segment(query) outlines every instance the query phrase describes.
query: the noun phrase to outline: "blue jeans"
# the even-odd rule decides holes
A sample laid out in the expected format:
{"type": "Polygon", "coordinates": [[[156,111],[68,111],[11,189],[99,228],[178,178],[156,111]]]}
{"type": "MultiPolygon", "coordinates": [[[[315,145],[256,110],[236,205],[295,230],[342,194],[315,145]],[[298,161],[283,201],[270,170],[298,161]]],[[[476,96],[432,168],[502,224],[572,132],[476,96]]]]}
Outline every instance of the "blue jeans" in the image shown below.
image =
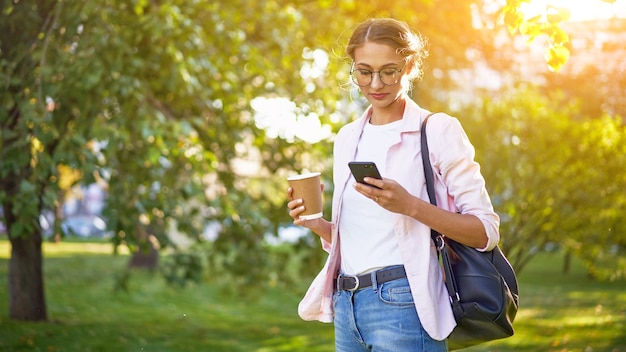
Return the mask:
{"type": "Polygon", "coordinates": [[[432,352],[447,351],[447,340],[440,341],[432,339],[423,328],[416,311],[407,278],[397,279],[378,285],[373,277],[373,285],[354,292],[344,290],[335,292],[333,297],[335,314],[334,321],[336,352],[420,352],[425,351],[432,352]]]}

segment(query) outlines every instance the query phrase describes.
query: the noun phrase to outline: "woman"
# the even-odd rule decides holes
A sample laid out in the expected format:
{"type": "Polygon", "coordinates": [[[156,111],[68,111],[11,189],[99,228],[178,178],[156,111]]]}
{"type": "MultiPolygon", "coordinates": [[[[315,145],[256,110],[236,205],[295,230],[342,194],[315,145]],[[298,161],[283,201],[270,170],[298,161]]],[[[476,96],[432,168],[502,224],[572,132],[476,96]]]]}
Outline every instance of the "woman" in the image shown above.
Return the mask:
{"type": "Polygon", "coordinates": [[[301,199],[293,199],[291,187],[287,190],[289,214],[294,220],[294,224],[308,228],[321,237],[324,249],[330,253],[326,264],[314,281],[299,306],[299,315],[306,320],[335,321],[336,351],[447,351],[446,339],[455,325],[436,252],[430,236],[430,227],[452,239],[481,250],[491,250],[499,241],[499,219],[493,208],[477,163],[473,160],[474,150],[458,120],[442,113],[430,117],[427,131],[431,162],[436,174],[436,191],[439,208],[431,205],[428,199],[420,151],[420,130],[422,121],[430,113],[411,100],[408,94],[412,80],[421,75],[421,63],[426,54],[424,41],[404,23],[393,19],[370,19],[356,27],[345,50],[352,60],[351,78],[370,105],[359,119],[344,126],[338,133],[334,147],[334,192],[332,206],[332,222],[324,219],[304,220],[298,218],[306,206],[301,199]],[[383,179],[365,178],[364,183],[356,183],[347,165],[352,160],[376,162],[383,179]]]}

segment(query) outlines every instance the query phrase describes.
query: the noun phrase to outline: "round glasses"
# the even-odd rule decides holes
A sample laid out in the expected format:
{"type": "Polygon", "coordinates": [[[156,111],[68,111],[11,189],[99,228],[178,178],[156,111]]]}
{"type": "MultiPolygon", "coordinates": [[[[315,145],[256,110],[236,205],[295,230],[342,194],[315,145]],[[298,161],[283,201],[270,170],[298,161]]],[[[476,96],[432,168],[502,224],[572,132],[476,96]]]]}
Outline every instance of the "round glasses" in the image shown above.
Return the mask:
{"type": "Polygon", "coordinates": [[[364,69],[360,69],[352,67],[350,74],[353,82],[361,87],[369,86],[371,84],[374,74],[378,74],[380,80],[384,85],[391,86],[396,84],[400,81],[404,67],[399,69],[393,68],[388,68],[378,71],[373,71],[364,69]]]}

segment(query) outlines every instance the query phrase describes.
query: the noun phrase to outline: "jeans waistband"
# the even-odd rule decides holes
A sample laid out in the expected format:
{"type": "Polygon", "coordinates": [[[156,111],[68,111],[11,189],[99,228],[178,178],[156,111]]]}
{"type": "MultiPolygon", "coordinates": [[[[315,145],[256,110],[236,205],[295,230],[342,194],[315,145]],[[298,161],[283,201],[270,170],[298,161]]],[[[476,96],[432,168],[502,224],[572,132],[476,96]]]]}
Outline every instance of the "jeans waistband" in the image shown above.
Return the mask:
{"type": "Polygon", "coordinates": [[[355,291],[364,288],[372,286],[372,278],[375,274],[377,284],[380,284],[397,279],[406,277],[404,266],[394,266],[392,267],[384,268],[373,272],[357,276],[340,274],[336,280],[336,286],[337,290],[355,291]]]}

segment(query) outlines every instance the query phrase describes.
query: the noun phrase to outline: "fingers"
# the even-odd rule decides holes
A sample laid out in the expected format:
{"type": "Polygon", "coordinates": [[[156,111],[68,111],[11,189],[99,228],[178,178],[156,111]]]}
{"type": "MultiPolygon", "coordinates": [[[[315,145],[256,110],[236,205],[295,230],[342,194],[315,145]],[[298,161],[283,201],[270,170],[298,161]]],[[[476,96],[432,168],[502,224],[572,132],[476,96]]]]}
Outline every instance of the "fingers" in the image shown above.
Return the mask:
{"type": "Polygon", "coordinates": [[[380,179],[369,177],[365,177],[363,181],[370,185],[379,189],[383,189],[385,184],[385,181],[380,179]]]}
{"type": "Polygon", "coordinates": [[[300,204],[302,204],[301,200],[297,200],[293,202],[298,202],[294,208],[290,208],[289,215],[292,217],[294,225],[299,226],[308,227],[310,221],[315,221],[313,220],[308,220],[300,218],[300,214],[305,211],[305,206],[300,204]]]}
{"type": "Polygon", "coordinates": [[[298,209],[298,207],[304,208],[304,206],[302,206],[303,202],[303,200],[301,199],[294,199],[296,200],[292,200],[287,203],[287,206],[290,210],[290,212],[298,209]]]}
{"type": "Polygon", "coordinates": [[[310,220],[306,220],[298,218],[294,218],[293,223],[293,224],[297,226],[308,227],[307,222],[310,220]]]}
{"type": "Polygon", "coordinates": [[[379,204],[383,201],[384,193],[383,191],[373,186],[370,186],[357,183],[352,184],[356,190],[364,196],[379,204]]]}
{"type": "MultiPolygon", "coordinates": [[[[293,189],[294,188],[290,187],[287,190],[287,199],[288,197],[289,201],[287,204],[288,209],[290,210],[289,212],[290,216],[294,217],[291,214],[295,211],[299,212],[297,208],[302,205],[302,199],[293,199],[293,189]]],[[[303,205],[302,207],[302,211],[303,209],[303,205]]]]}
{"type": "Polygon", "coordinates": [[[364,196],[381,205],[386,206],[390,200],[394,198],[394,194],[396,189],[397,189],[395,181],[387,179],[379,179],[368,177],[364,178],[365,184],[355,183],[354,184],[355,189],[364,196]]]}
{"type": "Polygon", "coordinates": [[[294,220],[298,220],[299,216],[299,214],[303,212],[305,209],[302,199],[294,199],[296,200],[292,200],[287,203],[287,206],[289,210],[289,216],[293,218],[294,220]]]}
{"type": "Polygon", "coordinates": [[[364,180],[365,183],[361,183],[355,182],[353,185],[358,192],[370,198],[374,199],[375,194],[376,195],[380,196],[385,188],[385,184],[384,180],[377,179],[368,177],[365,177],[364,180]]]}

